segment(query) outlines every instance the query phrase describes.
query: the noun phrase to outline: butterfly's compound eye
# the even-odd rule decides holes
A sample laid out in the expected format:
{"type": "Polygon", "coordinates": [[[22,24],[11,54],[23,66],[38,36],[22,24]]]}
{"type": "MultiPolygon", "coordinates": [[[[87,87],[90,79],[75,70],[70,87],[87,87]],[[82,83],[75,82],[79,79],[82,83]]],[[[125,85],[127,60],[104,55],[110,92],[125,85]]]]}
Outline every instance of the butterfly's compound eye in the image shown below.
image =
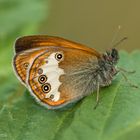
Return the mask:
{"type": "Polygon", "coordinates": [[[48,93],[51,89],[51,85],[48,83],[47,83],[42,86],[42,90],[44,93],[48,93]]]}
{"type": "Polygon", "coordinates": [[[44,84],[47,80],[47,79],[46,75],[40,75],[38,79],[38,80],[40,84],[44,84]]]}
{"type": "Polygon", "coordinates": [[[59,61],[63,59],[63,54],[61,53],[56,53],[55,58],[55,59],[59,61]]]}

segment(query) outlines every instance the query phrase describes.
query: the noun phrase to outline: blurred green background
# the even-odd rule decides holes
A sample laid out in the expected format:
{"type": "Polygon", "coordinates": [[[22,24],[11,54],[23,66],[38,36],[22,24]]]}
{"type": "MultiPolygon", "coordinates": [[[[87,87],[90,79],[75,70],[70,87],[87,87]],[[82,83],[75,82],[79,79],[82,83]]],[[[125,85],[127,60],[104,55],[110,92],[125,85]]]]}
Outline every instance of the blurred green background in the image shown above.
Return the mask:
{"type": "Polygon", "coordinates": [[[122,49],[126,50],[130,52],[136,49],[140,48],[139,38],[140,28],[140,18],[139,14],[140,10],[139,8],[140,2],[137,0],[132,1],[124,0],[123,1],[119,0],[115,1],[109,0],[105,1],[91,0],[29,0],[0,0],[0,58],[0,75],[7,75],[7,73],[12,72],[11,67],[11,63],[13,55],[13,48],[14,42],[17,37],[25,35],[38,34],[42,34],[53,35],[62,37],[78,42],[85,44],[90,47],[94,47],[100,51],[104,51],[108,48],[112,46],[111,43],[115,33],[118,31],[118,26],[121,25],[122,27],[117,36],[113,44],[123,37],[127,35],[128,40],[118,46],[118,49],[122,49]]]}
{"type": "MultiPolygon", "coordinates": [[[[13,103],[16,102],[23,93],[25,89],[19,82],[13,73],[12,67],[13,49],[14,42],[17,37],[25,35],[38,34],[44,34],[58,36],[66,38],[80,43],[85,44],[90,47],[94,47],[100,51],[104,51],[111,46],[110,44],[114,35],[118,30],[118,26],[121,25],[122,27],[118,34],[117,38],[113,43],[125,36],[127,36],[128,40],[122,44],[118,46],[119,51],[121,49],[131,52],[140,48],[140,41],[139,37],[140,31],[140,0],[119,0],[115,1],[111,0],[102,1],[96,0],[0,0],[0,119],[3,120],[6,117],[2,117],[1,113],[7,117],[6,113],[3,113],[3,106],[10,108],[13,103]]],[[[4,128],[1,127],[2,120],[0,124],[0,130],[4,128]]],[[[0,137],[4,138],[6,136],[2,136],[0,132],[0,137]]]]}

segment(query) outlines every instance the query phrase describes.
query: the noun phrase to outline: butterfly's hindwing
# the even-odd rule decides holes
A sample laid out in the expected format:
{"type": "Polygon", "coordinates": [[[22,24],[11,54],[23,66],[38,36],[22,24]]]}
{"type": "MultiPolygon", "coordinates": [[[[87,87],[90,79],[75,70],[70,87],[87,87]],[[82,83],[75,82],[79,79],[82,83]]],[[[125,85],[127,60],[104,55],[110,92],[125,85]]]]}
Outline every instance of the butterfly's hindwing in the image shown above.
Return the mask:
{"type": "Polygon", "coordinates": [[[26,83],[27,77],[27,73],[30,66],[35,58],[43,52],[44,52],[44,49],[40,50],[41,49],[35,50],[34,49],[26,51],[16,54],[13,61],[15,71],[17,75],[24,85],[28,84],[26,83]]]}
{"type": "Polygon", "coordinates": [[[57,46],[57,49],[47,51],[42,54],[36,58],[33,62],[31,67],[30,67],[28,79],[28,84],[33,96],[35,96],[40,102],[44,102],[42,103],[49,108],[58,108],[67,104],[71,102],[79,99],[91,93],[91,92],[95,87],[96,83],[95,82],[95,77],[91,74],[96,70],[97,62],[97,58],[91,54],[81,50],[75,49],[65,49],[59,48],[59,50],[57,46]],[[46,91],[45,92],[44,87],[46,87],[46,91]]]}

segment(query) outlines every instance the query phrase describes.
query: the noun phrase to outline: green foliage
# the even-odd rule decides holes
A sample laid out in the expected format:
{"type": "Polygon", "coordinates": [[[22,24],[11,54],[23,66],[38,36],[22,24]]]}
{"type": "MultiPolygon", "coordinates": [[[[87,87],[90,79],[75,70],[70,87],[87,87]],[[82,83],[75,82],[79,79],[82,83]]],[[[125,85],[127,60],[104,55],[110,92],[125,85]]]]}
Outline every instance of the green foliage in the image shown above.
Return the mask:
{"type": "Polygon", "coordinates": [[[38,23],[39,22],[46,16],[47,12],[48,5],[44,1],[44,0],[8,0],[0,0],[0,16],[1,20],[0,25],[0,37],[10,36],[8,35],[16,31],[21,34],[21,29],[24,33],[26,31],[27,33],[27,29],[30,30],[34,28],[35,29],[38,23]]]}
{"type": "Polygon", "coordinates": [[[12,71],[11,63],[11,59],[13,56],[13,48],[12,48],[16,38],[23,35],[37,34],[37,31],[39,27],[39,23],[41,23],[44,19],[48,17],[48,4],[49,0],[9,0],[0,0],[0,57],[3,59],[0,59],[0,79],[9,73],[9,75],[12,71]],[[5,64],[4,67],[3,69],[3,64],[5,64]]]}
{"type": "MultiPolygon", "coordinates": [[[[90,95],[70,108],[63,110],[48,110],[38,105],[25,89],[16,79],[16,78],[12,73],[0,80],[1,89],[0,96],[0,139],[7,140],[12,140],[10,139],[19,140],[35,139],[38,140],[60,140],[77,140],[81,139],[94,140],[131,140],[132,138],[136,140],[140,139],[140,107],[140,93],[139,89],[131,88],[123,79],[119,74],[110,87],[103,88],[100,92],[100,103],[96,110],[92,109],[95,104],[95,94],[90,95]]],[[[121,58],[119,66],[123,67],[129,70],[136,70],[137,72],[132,75],[128,75],[128,78],[134,83],[140,86],[140,77],[139,73],[140,69],[139,63],[140,57],[140,52],[135,52],[131,54],[128,54],[124,52],[121,52],[121,58]]]]}

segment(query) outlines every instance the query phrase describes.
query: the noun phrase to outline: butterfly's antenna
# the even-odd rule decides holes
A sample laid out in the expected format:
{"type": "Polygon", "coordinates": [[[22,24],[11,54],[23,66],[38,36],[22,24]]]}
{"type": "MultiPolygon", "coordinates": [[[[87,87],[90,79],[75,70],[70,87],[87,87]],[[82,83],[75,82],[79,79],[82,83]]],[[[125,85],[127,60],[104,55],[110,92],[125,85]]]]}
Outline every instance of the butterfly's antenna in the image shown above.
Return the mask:
{"type": "Polygon", "coordinates": [[[119,25],[116,32],[115,33],[110,44],[110,47],[115,46],[113,45],[118,36],[121,29],[122,28],[121,25],[119,25]]]}
{"type": "Polygon", "coordinates": [[[123,38],[113,45],[113,48],[115,48],[120,44],[127,39],[129,39],[127,37],[123,37],[123,38]]]}

